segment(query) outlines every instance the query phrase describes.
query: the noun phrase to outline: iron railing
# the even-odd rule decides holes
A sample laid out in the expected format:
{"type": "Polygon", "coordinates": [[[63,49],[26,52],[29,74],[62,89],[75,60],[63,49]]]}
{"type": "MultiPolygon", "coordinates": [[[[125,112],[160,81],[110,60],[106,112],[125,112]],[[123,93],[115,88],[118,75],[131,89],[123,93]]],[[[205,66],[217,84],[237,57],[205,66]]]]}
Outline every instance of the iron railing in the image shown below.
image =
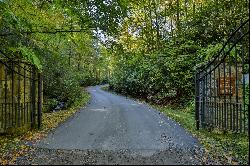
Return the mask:
{"type": "Polygon", "coordinates": [[[15,58],[11,58],[5,54],[0,50],[0,133],[13,131],[21,127],[32,127],[32,128],[36,127],[40,128],[41,124],[42,97],[42,80],[41,75],[35,67],[35,66],[19,59],[15,58]]]}
{"type": "Polygon", "coordinates": [[[248,133],[249,125],[249,19],[240,25],[230,36],[223,46],[218,55],[209,62],[201,66],[196,69],[195,85],[196,95],[195,101],[196,105],[196,123],[197,129],[202,128],[216,128],[224,130],[227,130],[239,133],[248,133]]]}

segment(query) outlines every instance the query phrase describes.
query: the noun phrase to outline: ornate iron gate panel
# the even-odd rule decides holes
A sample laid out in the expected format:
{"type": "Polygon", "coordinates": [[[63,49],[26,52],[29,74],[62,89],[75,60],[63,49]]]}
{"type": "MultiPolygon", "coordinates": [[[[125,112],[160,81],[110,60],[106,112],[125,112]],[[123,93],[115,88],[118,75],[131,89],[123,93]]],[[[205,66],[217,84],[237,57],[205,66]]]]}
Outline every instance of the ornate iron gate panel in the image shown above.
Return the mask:
{"type": "Polygon", "coordinates": [[[42,84],[41,75],[34,66],[26,62],[19,60],[15,60],[10,58],[1,51],[0,52],[0,133],[12,131],[21,127],[30,127],[34,128],[36,126],[40,127],[41,125],[42,88],[42,84]]]}
{"type": "Polygon", "coordinates": [[[230,36],[216,57],[208,63],[197,68],[195,81],[196,89],[196,121],[197,129],[202,128],[218,128],[224,130],[228,130],[241,133],[247,133],[249,126],[249,20],[247,20],[238,27],[230,36]]]}

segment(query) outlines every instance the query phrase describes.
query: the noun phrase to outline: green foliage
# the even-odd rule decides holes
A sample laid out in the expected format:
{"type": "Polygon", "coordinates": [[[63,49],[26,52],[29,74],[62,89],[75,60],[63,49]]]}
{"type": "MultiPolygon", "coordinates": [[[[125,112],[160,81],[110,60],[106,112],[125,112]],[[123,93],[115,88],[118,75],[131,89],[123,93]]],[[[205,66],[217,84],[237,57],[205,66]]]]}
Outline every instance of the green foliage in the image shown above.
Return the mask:
{"type": "Polygon", "coordinates": [[[200,48],[190,41],[183,43],[177,47],[170,43],[163,51],[159,52],[154,52],[150,54],[145,55],[138,53],[126,53],[126,59],[120,60],[116,65],[113,75],[112,79],[110,81],[111,87],[118,91],[127,93],[135,96],[138,95],[154,102],[163,104],[169,102],[174,101],[176,102],[181,100],[184,101],[192,98],[193,92],[194,91],[193,78],[194,73],[193,69],[196,59],[194,53],[200,48]]]}
{"type": "MultiPolygon", "coordinates": [[[[167,1],[152,1],[146,0],[142,2],[133,2],[129,3],[129,15],[127,15],[120,27],[120,35],[116,38],[119,40],[112,46],[112,53],[108,52],[113,62],[111,63],[112,69],[111,79],[109,81],[111,88],[117,91],[150,100],[160,104],[173,103],[179,103],[184,104],[193,99],[194,93],[194,71],[196,65],[205,63],[217,56],[229,34],[239,24],[241,19],[247,20],[247,7],[246,2],[232,1],[223,1],[219,2],[205,1],[198,3],[194,1],[189,2],[182,0],[166,2],[167,1]],[[241,16],[239,7],[243,11],[241,16]],[[168,25],[168,30],[165,29],[168,25]]],[[[231,56],[235,56],[235,50],[231,50],[231,56]]],[[[237,57],[238,61],[241,58],[237,57]]],[[[230,49],[226,47],[225,50],[230,49]]]]}
{"type": "MultiPolygon", "coordinates": [[[[90,20],[88,10],[95,6],[106,6],[98,1],[94,4],[90,4],[78,2],[58,2],[60,1],[47,2],[20,0],[14,0],[12,1],[1,1],[0,10],[0,34],[12,34],[0,38],[1,45],[0,50],[6,53],[9,57],[17,59],[22,59],[34,65],[37,69],[43,73],[44,82],[43,86],[44,92],[44,104],[48,106],[47,110],[50,110],[57,102],[64,101],[68,107],[69,106],[80,97],[81,86],[95,85],[100,83],[105,77],[105,70],[100,66],[105,66],[97,51],[98,47],[97,42],[94,37],[94,32],[90,31],[91,21],[97,21],[95,20],[90,20]],[[80,28],[86,28],[85,32],[73,33],[22,33],[25,32],[40,32],[49,31],[53,32],[59,29],[64,30],[70,30],[69,27],[80,28]],[[85,6],[89,4],[89,8],[85,6]]],[[[103,8],[98,11],[102,12],[103,8]]],[[[113,24],[111,20],[110,25],[113,24]]],[[[114,7],[118,5],[117,3],[114,7]]]]}
{"type": "Polygon", "coordinates": [[[35,67],[39,70],[42,70],[42,65],[39,59],[31,49],[27,47],[23,46],[19,46],[18,50],[19,49],[20,50],[22,58],[26,60],[32,64],[36,66],[35,67]]]}
{"type": "Polygon", "coordinates": [[[47,62],[44,66],[44,86],[44,95],[48,98],[55,99],[58,101],[62,101],[67,102],[68,105],[72,104],[79,96],[81,89],[78,81],[74,74],[75,73],[66,62],[60,61],[55,58],[51,58],[46,61],[47,62]]]}
{"type": "Polygon", "coordinates": [[[42,69],[42,65],[40,60],[37,56],[32,49],[22,45],[23,44],[19,44],[19,47],[18,48],[12,47],[9,48],[9,50],[14,56],[14,57],[18,59],[19,58],[24,60],[30,63],[31,64],[33,64],[40,72],[42,69]]]}
{"type": "Polygon", "coordinates": [[[52,99],[48,98],[50,99],[45,99],[45,101],[43,101],[47,104],[44,104],[43,108],[43,112],[50,112],[58,105],[58,101],[57,100],[53,98],[52,99]]]}
{"type": "Polygon", "coordinates": [[[198,53],[197,53],[201,59],[205,60],[206,61],[210,60],[214,57],[218,55],[219,52],[222,48],[223,44],[219,43],[214,45],[210,44],[205,48],[200,49],[198,53]]]}
{"type": "MultiPolygon", "coordinates": [[[[57,102],[64,101],[68,107],[80,99],[81,86],[86,86],[109,82],[111,88],[119,92],[142,98],[161,104],[176,103],[184,105],[188,104],[193,105],[194,89],[194,67],[209,60],[217,55],[222,46],[223,40],[228,38],[228,34],[234,30],[241,22],[249,18],[248,1],[231,0],[211,1],[181,0],[170,1],[162,0],[154,1],[150,0],[136,1],[121,0],[103,1],[64,1],[0,0],[0,34],[9,34],[0,37],[0,49],[13,58],[22,58],[30,62],[43,72],[44,80],[44,95],[48,110],[55,106],[57,102]],[[69,31],[73,28],[77,30],[82,29],[82,32],[56,33],[57,30],[69,31]]],[[[191,129],[193,124],[193,112],[190,108],[188,112],[191,119],[185,118],[186,112],[174,114],[182,122],[191,129]]],[[[241,50],[241,47],[248,48],[246,42],[241,45],[237,45],[237,50],[232,50],[232,56],[238,61],[242,60],[234,52],[241,50]]],[[[246,101],[249,101],[248,85],[246,89],[246,101]]],[[[248,72],[249,65],[244,65],[244,73],[248,72]]]]}
{"type": "Polygon", "coordinates": [[[14,57],[15,50],[19,51],[21,56],[36,66],[39,70],[43,69],[45,94],[47,98],[72,103],[79,92],[80,86],[94,85],[109,82],[112,88],[120,92],[143,98],[160,104],[173,103],[186,103],[194,97],[194,67],[216,56],[224,41],[237,25],[248,18],[248,4],[244,1],[225,0],[221,1],[189,1],[183,0],[169,1],[161,0],[153,1],[149,0],[139,1],[118,0],[108,1],[88,1],[84,2],[78,1],[40,1],[15,0],[11,1],[1,1],[0,30],[1,34],[12,33],[0,39],[1,44],[0,49],[6,51],[14,57]],[[82,33],[53,33],[57,30],[70,30],[84,28],[82,33]],[[30,32],[34,31],[40,33],[20,33],[25,31],[30,32]],[[51,33],[42,33],[47,31],[51,33]]]}

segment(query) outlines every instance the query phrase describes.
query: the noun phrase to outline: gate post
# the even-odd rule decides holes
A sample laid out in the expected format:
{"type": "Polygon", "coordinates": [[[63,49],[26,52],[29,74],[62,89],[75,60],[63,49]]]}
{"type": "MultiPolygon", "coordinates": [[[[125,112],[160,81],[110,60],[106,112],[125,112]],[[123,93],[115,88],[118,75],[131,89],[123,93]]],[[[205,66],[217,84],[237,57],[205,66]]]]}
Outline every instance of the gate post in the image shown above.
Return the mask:
{"type": "Polygon", "coordinates": [[[31,112],[31,128],[34,128],[35,126],[36,106],[36,70],[34,66],[32,69],[32,78],[31,93],[31,106],[32,104],[31,109],[32,107],[31,112]]]}
{"type": "Polygon", "coordinates": [[[195,115],[196,125],[196,129],[199,130],[199,123],[200,125],[199,116],[199,103],[200,105],[199,100],[199,81],[198,79],[199,77],[197,72],[195,75],[195,115]]]}
{"type": "Polygon", "coordinates": [[[204,128],[205,128],[205,118],[206,104],[206,96],[205,98],[206,93],[205,95],[206,91],[205,93],[206,89],[205,90],[206,86],[205,78],[203,76],[202,81],[202,86],[201,84],[202,88],[201,86],[202,90],[202,100],[201,104],[202,102],[201,109],[201,118],[200,116],[201,120],[200,118],[201,122],[201,127],[204,128]]]}
{"type": "Polygon", "coordinates": [[[38,114],[37,119],[38,117],[37,121],[38,119],[38,129],[42,128],[41,127],[42,115],[42,77],[41,73],[38,73],[38,114]]]}

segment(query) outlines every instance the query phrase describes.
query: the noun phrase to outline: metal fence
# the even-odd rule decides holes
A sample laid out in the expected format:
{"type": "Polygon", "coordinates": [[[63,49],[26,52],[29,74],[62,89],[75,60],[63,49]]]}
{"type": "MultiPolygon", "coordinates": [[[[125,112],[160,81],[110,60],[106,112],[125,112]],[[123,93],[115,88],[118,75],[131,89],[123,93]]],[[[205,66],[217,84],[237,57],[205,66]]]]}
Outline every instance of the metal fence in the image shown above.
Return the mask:
{"type": "Polygon", "coordinates": [[[17,58],[13,59],[8,56],[1,51],[0,52],[0,133],[12,131],[21,127],[25,127],[32,128],[36,127],[40,128],[41,124],[42,95],[42,80],[41,75],[33,65],[21,60],[16,60],[17,58]]]}
{"type": "Polygon", "coordinates": [[[249,125],[249,19],[240,25],[230,36],[216,57],[208,63],[197,68],[195,83],[196,87],[196,121],[197,129],[202,128],[218,128],[224,130],[228,130],[239,133],[248,133],[249,125]]]}

